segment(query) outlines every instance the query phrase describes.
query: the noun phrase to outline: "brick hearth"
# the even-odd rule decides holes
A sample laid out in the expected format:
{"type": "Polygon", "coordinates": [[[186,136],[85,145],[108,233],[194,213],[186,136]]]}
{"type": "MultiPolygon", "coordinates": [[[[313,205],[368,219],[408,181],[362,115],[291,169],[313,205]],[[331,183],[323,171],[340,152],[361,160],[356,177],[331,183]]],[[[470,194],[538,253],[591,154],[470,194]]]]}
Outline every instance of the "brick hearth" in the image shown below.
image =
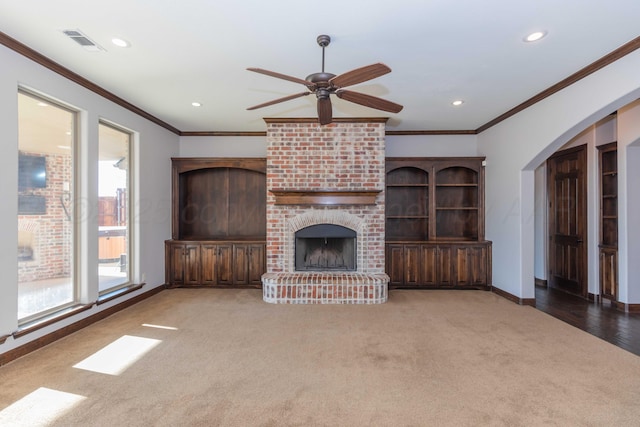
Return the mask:
{"type": "Polygon", "coordinates": [[[385,127],[386,119],[353,120],[339,119],[330,125],[319,126],[316,119],[267,119],[267,273],[262,277],[264,301],[276,303],[381,303],[387,300],[388,277],[384,272],[384,218],[385,204],[384,191],[385,127]],[[295,232],[305,227],[323,223],[341,225],[357,232],[357,272],[298,272],[294,271],[295,232]],[[298,197],[295,202],[282,202],[283,198],[276,202],[276,194],[315,192],[333,192],[331,197],[313,198],[308,202],[298,197]],[[371,196],[364,198],[346,197],[354,193],[365,192],[371,196]]]}

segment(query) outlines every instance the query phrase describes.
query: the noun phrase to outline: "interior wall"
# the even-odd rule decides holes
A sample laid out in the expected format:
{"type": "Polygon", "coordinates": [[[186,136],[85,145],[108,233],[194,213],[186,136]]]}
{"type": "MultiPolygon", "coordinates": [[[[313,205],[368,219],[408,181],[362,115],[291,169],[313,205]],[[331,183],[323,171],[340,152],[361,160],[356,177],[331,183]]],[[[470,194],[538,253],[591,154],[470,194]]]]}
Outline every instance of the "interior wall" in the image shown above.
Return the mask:
{"type": "Polygon", "coordinates": [[[179,140],[179,157],[236,157],[265,158],[267,150],[266,140],[266,136],[182,136],[179,140]]]}
{"type": "Polygon", "coordinates": [[[640,65],[640,52],[636,51],[628,55],[481,133],[478,137],[478,152],[487,157],[486,178],[486,196],[487,216],[486,231],[487,239],[493,241],[493,285],[517,297],[527,299],[534,298],[535,219],[535,180],[530,176],[550,155],[592,124],[634,100],[640,95],[640,74],[636,72],[640,65]]]}
{"type": "Polygon", "coordinates": [[[636,100],[618,111],[618,219],[619,239],[618,244],[619,266],[619,301],[631,304],[640,304],[640,223],[637,219],[640,211],[640,192],[638,188],[640,181],[640,101],[636,100]]]}
{"type": "Polygon", "coordinates": [[[478,156],[477,135],[388,135],[386,138],[386,157],[471,157],[478,156]]]}
{"type": "MultiPolygon", "coordinates": [[[[386,148],[385,157],[433,157],[450,156],[455,157],[478,156],[477,135],[412,135],[406,136],[388,135],[385,139],[386,148]]],[[[255,137],[249,136],[182,136],[180,140],[180,157],[266,157],[266,136],[255,137]]]]}
{"type": "MultiPolygon", "coordinates": [[[[133,230],[139,242],[137,263],[134,267],[134,282],[146,281],[146,285],[140,290],[65,319],[15,340],[10,338],[0,346],[0,354],[5,352],[112,306],[164,283],[164,240],[170,238],[170,220],[171,156],[178,156],[179,140],[177,135],[111,102],[63,77],[0,45],[0,117],[0,138],[4,155],[0,157],[0,172],[3,184],[0,188],[0,196],[4,206],[0,213],[0,221],[4,226],[0,228],[0,266],[4,279],[0,291],[0,337],[11,334],[18,329],[17,314],[17,206],[18,110],[17,93],[19,85],[62,102],[80,111],[81,131],[79,137],[81,168],[77,203],[89,210],[98,203],[97,168],[98,119],[106,119],[134,132],[134,161],[138,160],[138,171],[133,177],[133,186],[138,196],[133,204],[134,218],[133,230]]],[[[82,243],[80,282],[85,292],[83,298],[84,302],[93,302],[97,296],[98,246],[97,217],[81,216],[79,226],[86,232],[82,243]]]]}
{"type": "Polygon", "coordinates": [[[547,180],[547,173],[546,162],[535,169],[535,235],[534,250],[535,254],[534,265],[534,274],[536,279],[547,280],[548,272],[547,273],[548,235],[547,180]]]}

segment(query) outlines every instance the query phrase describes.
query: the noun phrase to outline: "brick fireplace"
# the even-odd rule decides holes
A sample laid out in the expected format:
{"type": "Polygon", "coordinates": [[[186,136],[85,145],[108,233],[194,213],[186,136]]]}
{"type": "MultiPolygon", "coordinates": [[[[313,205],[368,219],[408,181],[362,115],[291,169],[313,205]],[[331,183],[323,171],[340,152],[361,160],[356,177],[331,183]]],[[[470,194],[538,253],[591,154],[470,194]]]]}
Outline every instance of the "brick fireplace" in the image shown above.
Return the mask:
{"type": "MultiPolygon", "coordinates": [[[[353,119],[335,119],[331,125],[320,126],[314,119],[266,119],[267,125],[267,273],[262,276],[264,301],[275,303],[356,303],[361,304],[384,303],[387,298],[388,276],[384,273],[385,203],[384,187],[385,175],[385,118],[353,119]],[[351,268],[322,268],[323,262],[311,263],[309,268],[300,270],[296,265],[296,233],[303,236],[307,230],[313,230],[313,238],[323,239],[315,234],[327,224],[346,231],[349,236],[354,235],[355,259],[351,268]]],[[[337,247],[324,238],[327,250],[336,251],[337,247]]],[[[323,263],[330,264],[333,258],[340,258],[343,254],[333,255],[323,263]]],[[[321,242],[318,250],[325,251],[321,242]]]]}

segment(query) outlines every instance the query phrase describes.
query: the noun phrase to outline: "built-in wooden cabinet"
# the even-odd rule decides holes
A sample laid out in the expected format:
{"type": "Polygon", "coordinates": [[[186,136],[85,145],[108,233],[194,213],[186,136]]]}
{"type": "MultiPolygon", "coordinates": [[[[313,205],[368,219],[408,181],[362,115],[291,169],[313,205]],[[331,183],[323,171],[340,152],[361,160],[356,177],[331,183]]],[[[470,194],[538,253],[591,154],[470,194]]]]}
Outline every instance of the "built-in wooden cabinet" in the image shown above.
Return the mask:
{"type": "Polygon", "coordinates": [[[165,242],[165,280],[167,285],[172,287],[191,286],[213,286],[260,287],[262,275],[266,267],[266,164],[265,159],[209,158],[173,158],[172,163],[172,239],[165,242]]]}
{"type": "Polygon", "coordinates": [[[598,147],[599,155],[600,201],[600,240],[599,244],[600,292],[601,297],[616,301],[618,297],[618,216],[617,143],[613,142],[598,147]]]}
{"type": "Polygon", "coordinates": [[[265,269],[265,242],[228,242],[167,240],[165,246],[166,284],[171,287],[194,286],[242,286],[259,287],[261,283],[261,277],[265,269]]]}
{"type": "Polygon", "coordinates": [[[484,241],[484,175],[483,158],[386,158],[386,269],[392,287],[459,287],[488,288],[491,284],[491,242],[484,241]]]}
{"type": "Polygon", "coordinates": [[[397,287],[422,287],[451,288],[462,287],[487,288],[491,283],[491,242],[461,242],[457,243],[413,242],[393,242],[386,245],[387,274],[390,278],[389,285],[397,287]]]}

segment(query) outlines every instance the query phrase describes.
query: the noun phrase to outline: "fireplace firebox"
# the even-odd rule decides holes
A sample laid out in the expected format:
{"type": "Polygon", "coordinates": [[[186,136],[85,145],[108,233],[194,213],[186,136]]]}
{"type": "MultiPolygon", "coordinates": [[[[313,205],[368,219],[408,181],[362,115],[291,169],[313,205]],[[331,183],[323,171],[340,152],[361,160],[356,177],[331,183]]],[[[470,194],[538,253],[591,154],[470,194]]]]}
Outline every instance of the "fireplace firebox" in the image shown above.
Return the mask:
{"type": "Polygon", "coordinates": [[[295,234],[295,271],[356,271],[357,247],[357,233],[353,230],[336,224],[317,224],[298,230],[295,234]]]}

